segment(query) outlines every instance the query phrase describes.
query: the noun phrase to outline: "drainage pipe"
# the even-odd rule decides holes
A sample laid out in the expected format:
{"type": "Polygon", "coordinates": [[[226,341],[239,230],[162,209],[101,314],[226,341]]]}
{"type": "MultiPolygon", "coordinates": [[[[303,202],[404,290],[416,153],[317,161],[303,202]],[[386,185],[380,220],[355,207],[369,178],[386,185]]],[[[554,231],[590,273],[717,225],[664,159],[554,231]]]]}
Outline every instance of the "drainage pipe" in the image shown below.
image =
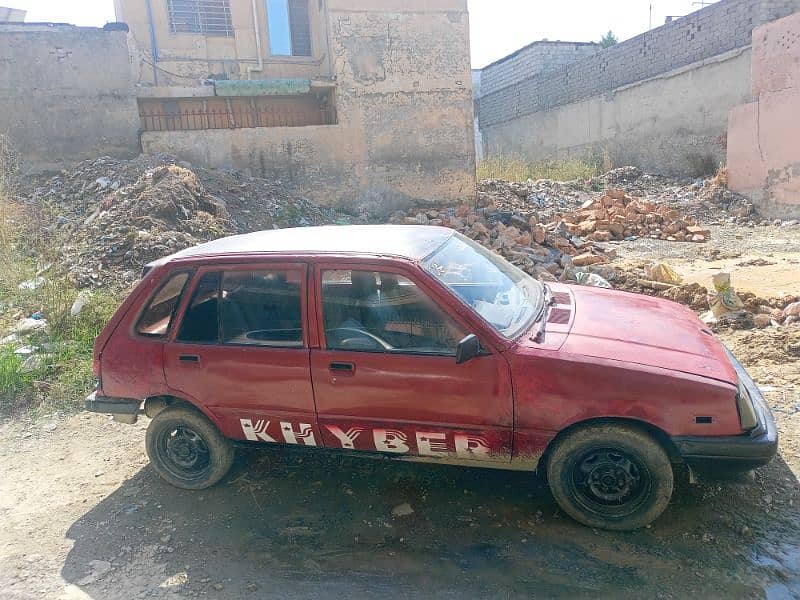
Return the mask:
{"type": "Polygon", "coordinates": [[[157,64],[159,59],[157,43],[152,11],[151,0],[146,0],[146,6],[147,12],[151,46],[152,67],[153,69],[154,85],[158,87],[158,69],[157,64]]]}
{"type": "Polygon", "coordinates": [[[256,44],[258,63],[258,67],[247,67],[247,74],[249,80],[253,72],[259,72],[263,73],[264,64],[261,41],[260,28],[257,6],[257,0],[251,0],[252,12],[254,27],[255,40],[256,44]]]}

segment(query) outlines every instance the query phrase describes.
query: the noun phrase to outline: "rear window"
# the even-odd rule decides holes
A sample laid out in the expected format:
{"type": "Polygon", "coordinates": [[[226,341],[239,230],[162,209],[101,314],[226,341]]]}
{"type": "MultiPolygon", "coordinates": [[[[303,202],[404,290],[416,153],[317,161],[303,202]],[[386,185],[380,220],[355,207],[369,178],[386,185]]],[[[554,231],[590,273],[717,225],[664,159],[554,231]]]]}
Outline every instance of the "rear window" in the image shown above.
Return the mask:
{"type": "Polygon", "coordinates": [[[137,324],[136,331],[141,335],[152,337],[163,337],[168,332],[184,289],[189,278],[189,273],[184,272],[173,275],[163,284],[152,298],[137,324]]]}

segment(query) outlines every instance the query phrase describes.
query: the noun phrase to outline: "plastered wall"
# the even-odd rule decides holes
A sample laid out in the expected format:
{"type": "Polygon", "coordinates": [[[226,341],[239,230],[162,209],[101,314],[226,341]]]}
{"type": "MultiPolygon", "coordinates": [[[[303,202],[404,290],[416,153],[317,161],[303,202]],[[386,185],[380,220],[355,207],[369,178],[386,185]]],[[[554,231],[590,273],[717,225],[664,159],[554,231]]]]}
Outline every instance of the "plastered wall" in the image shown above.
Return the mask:
{"type": "Polygon", "coordinates": [[[723,0],[703,9],[551,72],[537,73],[480,97],[479,123],[488,155],[511,155],[534,161],[568,155],[596,159],[610,159],[614,165],[632,164],[661,173],[686,176],[706,175],[724,161],[728,110],[752,99],[749,54],[753,28],[800,10],[800,0],[723,0]]]}
{"type": "Polygon", "coordinates": [[[800,114],[800,12],[758,28],[753,33],[752,77],[754,102],[734,107],[729,114],[727,163],[730,189],[749,195],[762,214],[775,217],[800,218],[800,114]]]}
{"type": "Polygon", "coordinates": [[[125,32],[67,26],[29,25],[21,24],[0,24],[0,132],[9,136],[22,157],[22,168],[28,171],[53,170],[74,162],[103,155],[130,157],[139,154],[139,122],[135,91],[131,75],[125,32]]]}
{"type": "Polygon", "coordinates": [[[254,174],[280,177],[319,202],[385,213],[411,204],[465,201],[475,195],[473,104],[469,55],[468,18],[465,0],[328,0],[325,4],[338,125],[313,127],[189,132],[145,132],[141,138],[145,152],[172,152],[194,162],[217,167],[234,167],[254,174]]]}

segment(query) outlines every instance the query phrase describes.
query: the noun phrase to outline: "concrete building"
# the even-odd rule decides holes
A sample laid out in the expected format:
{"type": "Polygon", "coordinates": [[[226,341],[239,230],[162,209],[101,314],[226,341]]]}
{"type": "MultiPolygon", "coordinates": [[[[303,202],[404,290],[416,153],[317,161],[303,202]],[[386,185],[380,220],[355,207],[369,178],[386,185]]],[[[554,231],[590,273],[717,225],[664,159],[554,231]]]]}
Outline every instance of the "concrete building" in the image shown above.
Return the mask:
{"type": "Polygon", "coordinates": [[[145,153],[168,152],[203,166],[237,168],[255,175],[281,178],[315,200],[340,205],[358,205],[385,212],[410,203],[460,201],[475,195],[473,109],[466,0],[115,0],[117,20],[127,23],[145,153]]]}
{"type": "Polygon", "coordinates": [[[12,8],[0,6],[0,23],[5,22],[24,22],[27,12],[26,10],[12,8]]]}
{"type": "Polygon", "coordinates": [[[508,155],[532,161],[568,157],[599,159],[618,165],[633,164],[652,171],[683,176],[704,175],[724,162],[729,109],[751,101],[751,36],[756,27],[800,10],[800,0],[723,0],[629,40],[547,71],[536,70],[537,59],[520,51],[515,63],[532,63],[524,77],[498,73],[492,85],[488,67],[483,73],[479,120],[484,148],[488,155],[508,155]]]}

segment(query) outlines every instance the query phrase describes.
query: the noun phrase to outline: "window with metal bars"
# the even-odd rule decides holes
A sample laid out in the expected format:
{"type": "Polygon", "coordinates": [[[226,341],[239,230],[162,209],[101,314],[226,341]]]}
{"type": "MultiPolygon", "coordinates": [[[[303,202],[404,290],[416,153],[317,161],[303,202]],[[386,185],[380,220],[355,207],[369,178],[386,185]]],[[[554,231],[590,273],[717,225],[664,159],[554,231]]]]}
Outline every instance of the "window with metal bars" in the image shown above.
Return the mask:
{"type": "Polygon", "coordinates": [[[269,39],[270,43],[270,54],[274,56],[312,56],[312,43],[308,0],[266,0],[269,39]]]}
{"type": "Polygon", "coordinates": [[[170,29],[171,33],[195,33],[212,36],[234,37],[229,0],[168,0],[167,4],[170,29]]]}

